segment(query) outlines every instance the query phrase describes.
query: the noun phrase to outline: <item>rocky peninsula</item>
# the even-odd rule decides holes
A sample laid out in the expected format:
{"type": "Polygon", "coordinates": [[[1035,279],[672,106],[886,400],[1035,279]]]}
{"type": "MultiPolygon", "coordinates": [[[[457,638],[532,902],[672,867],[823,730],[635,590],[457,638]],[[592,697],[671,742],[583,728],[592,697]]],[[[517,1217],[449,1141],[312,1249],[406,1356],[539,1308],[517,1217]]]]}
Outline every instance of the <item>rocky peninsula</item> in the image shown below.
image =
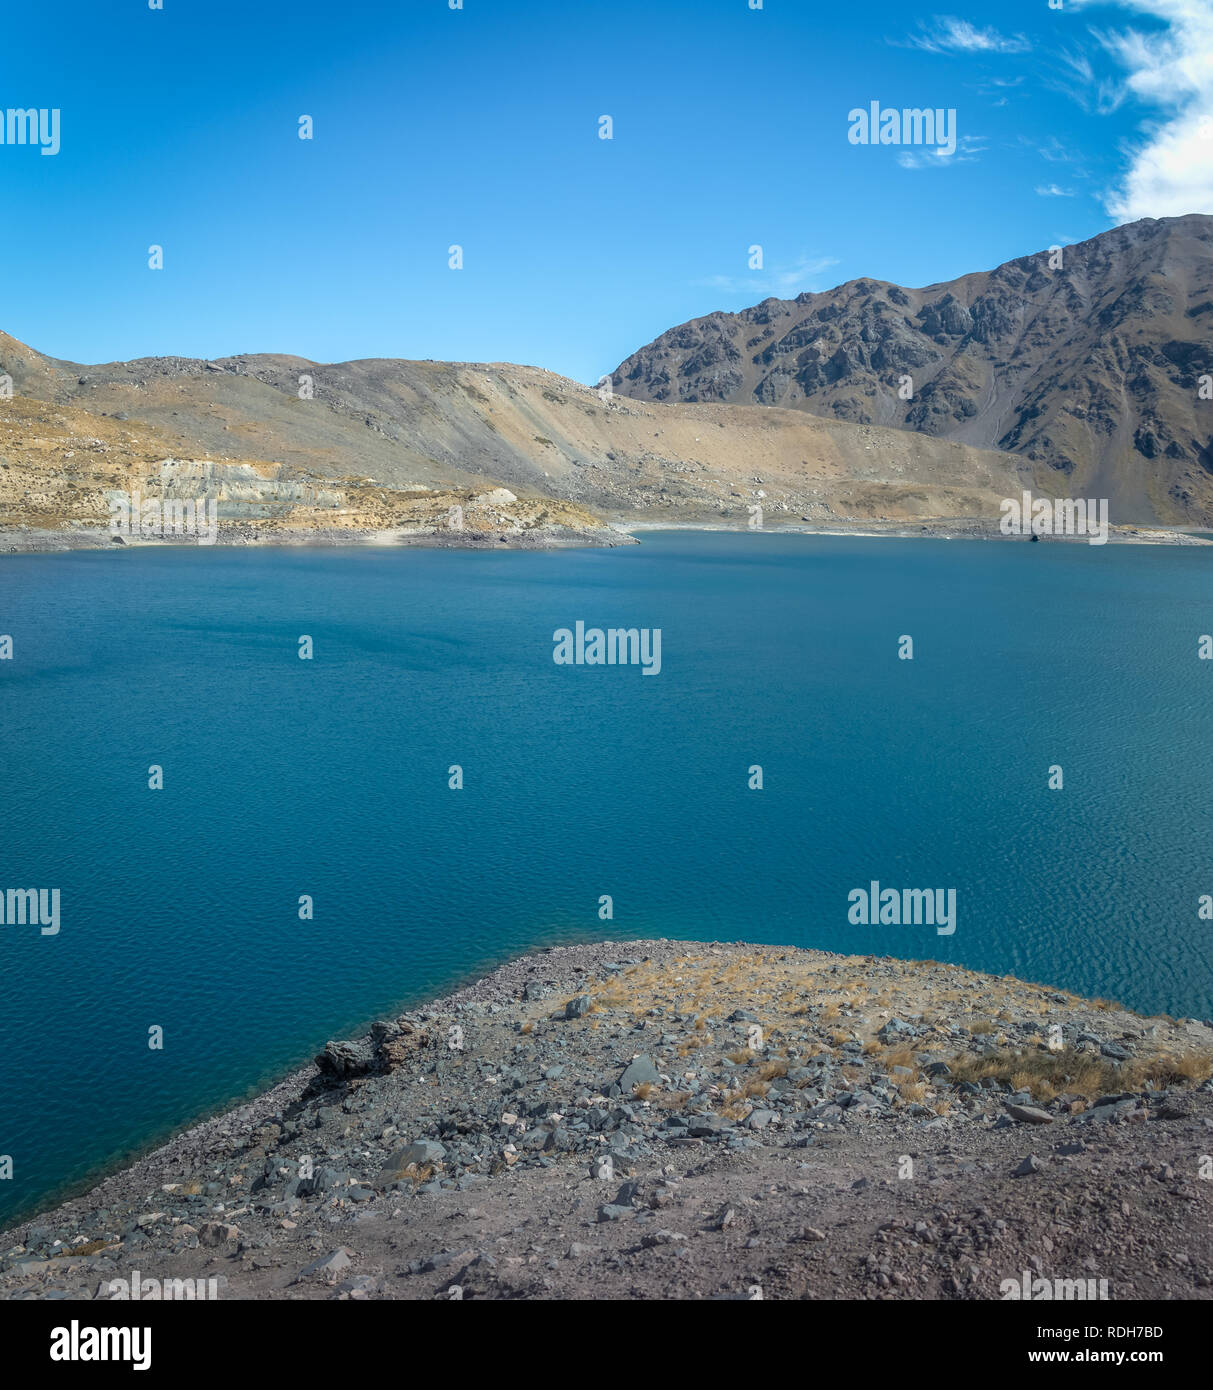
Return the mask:
{"type": "Polygon", "coordinates": [[[135,1270],[144,1296],[213,1296],[225,1299],[1001,1299],[1012,1281],[1081,1281],[1115,1299],[1213,1299],[1213,1031],[1208,1022],[1143,1017],[1115,1004],[948,965],[744,944],[656,940],[557,947],[521,958],[441,1000],[375,1024],[365,1038],[330,1042],[315,1061],[254,1101],[197,1125],[83,1195],[0,1235],[0,1299],[125,1298],[135,1270]]]}

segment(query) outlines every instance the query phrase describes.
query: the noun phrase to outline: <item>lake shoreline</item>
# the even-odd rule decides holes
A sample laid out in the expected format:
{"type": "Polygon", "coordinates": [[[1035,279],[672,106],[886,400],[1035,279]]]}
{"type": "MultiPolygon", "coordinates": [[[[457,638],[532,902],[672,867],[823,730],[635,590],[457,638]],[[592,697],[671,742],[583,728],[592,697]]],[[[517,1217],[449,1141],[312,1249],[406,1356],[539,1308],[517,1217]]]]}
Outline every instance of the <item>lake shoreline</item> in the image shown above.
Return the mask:
{"type": "MultiPolygon", "coordinates": [[[[1030,536],[1002,535],[997,519],[970,518],[923,521],[858,521],[853,523],[828,525],[792,523],[755,528],[742,523],[613,521],[612,525],[630,536],[650,531],[697,531],[781,535],[792,534],[849,538],[962,540],[988,540],[1003,543],[1033,543],[1030,536]]],[[[1213,540],[1191,529],[1137,526],[1114,526],[1109,529],[1108,544],[1201,546],[1213,544],[1213,540]]],[[[1040,543],[1090,544],[1084,536],[1043,536],[1040,543]]]]}
{"type": "MultiPolygon", "coordinates": [[[[931,519],[920,521],[865,520],[852,522],[767,524],[758,529],[745,522],[656,520],[614,517],[601,530],[579,531],[568,528],[538,528],[516,532],[404,531],[398,528],[370,530],[335,528],[298,529],[221,526],[216,542],[201,548],[314,549],[355,548],[403,548],[483,551],[609,548],[640,543],[644,533],[682,531],[888,539],[987,540],[1005,543],[1032,543],[1031,537],[1002,535],[997,520],[981,518],[931,519]]],[[[49,529],[0,526],[0,554],[133,550],[147,548],[192,548],[199,543],[182,538],[141,538],[117,543],[105,528],[49,529]]],[[[1108,544],[1188,546],[1213,545],[1213,539],[1192,528],[1114,526],[1109,529],[1108,544]]],[[[1042,543],[1090,544],[1084,536],[1044,536],[1042,543]]]]}

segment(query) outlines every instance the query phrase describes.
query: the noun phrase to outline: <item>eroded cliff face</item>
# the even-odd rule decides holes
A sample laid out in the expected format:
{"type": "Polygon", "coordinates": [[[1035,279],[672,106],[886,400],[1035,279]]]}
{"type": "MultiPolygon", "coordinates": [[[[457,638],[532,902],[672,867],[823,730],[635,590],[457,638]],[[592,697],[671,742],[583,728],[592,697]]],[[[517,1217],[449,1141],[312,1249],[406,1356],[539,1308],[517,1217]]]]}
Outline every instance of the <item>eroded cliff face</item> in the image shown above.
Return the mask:
{"type": "Polygon", "coordinates": [[[1054,255],[1046,251],[946,283],[913,289],[866,278],[792,300],[769,299],[740,313],[713,313],[672,328],[623,362],[613,376],[614,390],[628,396],[659,402],[718,402],[805,410],[849,423],[889,426],[1022,456],[1041,493],[1109,497],[1116,522],[1213,524],[1213,401],[1200,398],[1199,376],[1213,371],[1213,217],[1194,215],[1122,226],[1054,255]],[[908,377],[914,394],[906,399],[902,384],[908,377]]]}

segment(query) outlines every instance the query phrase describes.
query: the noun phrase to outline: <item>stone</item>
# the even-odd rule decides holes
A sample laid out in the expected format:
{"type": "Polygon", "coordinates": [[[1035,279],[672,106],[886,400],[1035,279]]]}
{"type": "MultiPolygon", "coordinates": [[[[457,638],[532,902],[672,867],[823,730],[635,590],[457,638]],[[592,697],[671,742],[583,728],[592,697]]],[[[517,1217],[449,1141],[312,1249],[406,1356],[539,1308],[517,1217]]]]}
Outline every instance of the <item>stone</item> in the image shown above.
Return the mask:
{"type": "Polygon", "coordinates": [[[411,1167],[419,1167],[441,1163],[446,1155],[446,1148],[439,1142],[427,1140],[419,1140],[405,1147],[395,1150],[386,1161],[379,1175],[380,1181],[398,1175],[411,1167]]]}
{"type": "Polygon", "coordinates": [[[1055,1117],[1042,1109],[1032,1106],[1007,1103],[1006,1110],[1013,1119],[1020,1123],[1039,1125],[1054,1123],[1055,1117]]]}
{"type": "Polygon", "coordinates": [[[313,1262],[300,1271],[298,1278],[303,1279],[319,1276],[332,1280],[352,1265],[351,1252],[345,1247],[340,1247],[313,1262]]]}
{"type": "Polygon", "coordinates": [[[370,1071],[375,1061],[374,1050],[370,1044],[362,1041],[329,1041],[322,1052],[315,1057],[315,1064],[322,1073],[340,1079],[363,1075],[370,1071]]]}
{"type": "Polygon", "coordinates": [[[624,1070],[619,1079],[618,1084],[622,1095],[629,1095],[634,1087],[641,1084],[660,1085],[661,1078],[651,1057],[643,1054],[634,1059],[624,1070]]]}
{"type": "Polygon", "coordinates": [[[633,1214],[633,1210],[630,1206],[626,1207],[613,1204],[603,1204],[598,1207],[596,1215],[598,1223],[606,1223],[616,1221],[633,1214]]]}

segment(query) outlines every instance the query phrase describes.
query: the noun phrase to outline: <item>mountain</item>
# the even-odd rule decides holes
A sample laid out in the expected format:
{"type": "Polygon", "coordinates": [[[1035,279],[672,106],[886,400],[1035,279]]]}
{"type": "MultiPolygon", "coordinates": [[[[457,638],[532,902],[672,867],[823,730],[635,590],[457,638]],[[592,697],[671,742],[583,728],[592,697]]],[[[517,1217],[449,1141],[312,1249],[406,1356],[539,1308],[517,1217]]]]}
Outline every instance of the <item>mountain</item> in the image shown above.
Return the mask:
{"type": "Polygon", "coordinates": [[[515,500],[474,529],[557,524],[601,534],[606,521],[703,521],[745,526],[758,505],[769,524],[997,516],[1000,498],[1017,494],[1028,478],[1023,459],[898,430],[816,418],[801,411],[703,404],[653,404],[607,396],[541,369],[505,364],[470,364],[372,359],[328,365],[283,355],[241,355],[213,361],[168,357],[86,366],[44,356],[0,334],[0,372],[12,378],[14,399],[0,402],[0,524],[53,527],[104,519],[108,492],[138,488],[149,496],[170,486],[218,498],[220,520],[272,523],[275,528],[370,530],[427,526],[450,505],[505,489],[515,500]],[[543,503],[574,510],[543,518],[543,503]]]}
{"type": "Polygon", "coordinates": [[[614,390],[632,398],[658,402],[719,402],[803,410],[849,423],[888,426],[988,449],[1012,451],[1026,460],[1038,489],[1051,495],[1109,497],[1113,522],[1213,525],[1213,403],[1198,399],[1198,378],[1213,370],[1213,216],[1195,215],[1133,223],[1062,250],[1060,261],[1048,250],[948,282],[912,289],[866,278],[790,300],[772,298],[739,313],[715,312],[671,329],[624,361],[612,377],[614,390]],[[910,377],[912,398],[899,395],[902,377],[910,377]]]}

